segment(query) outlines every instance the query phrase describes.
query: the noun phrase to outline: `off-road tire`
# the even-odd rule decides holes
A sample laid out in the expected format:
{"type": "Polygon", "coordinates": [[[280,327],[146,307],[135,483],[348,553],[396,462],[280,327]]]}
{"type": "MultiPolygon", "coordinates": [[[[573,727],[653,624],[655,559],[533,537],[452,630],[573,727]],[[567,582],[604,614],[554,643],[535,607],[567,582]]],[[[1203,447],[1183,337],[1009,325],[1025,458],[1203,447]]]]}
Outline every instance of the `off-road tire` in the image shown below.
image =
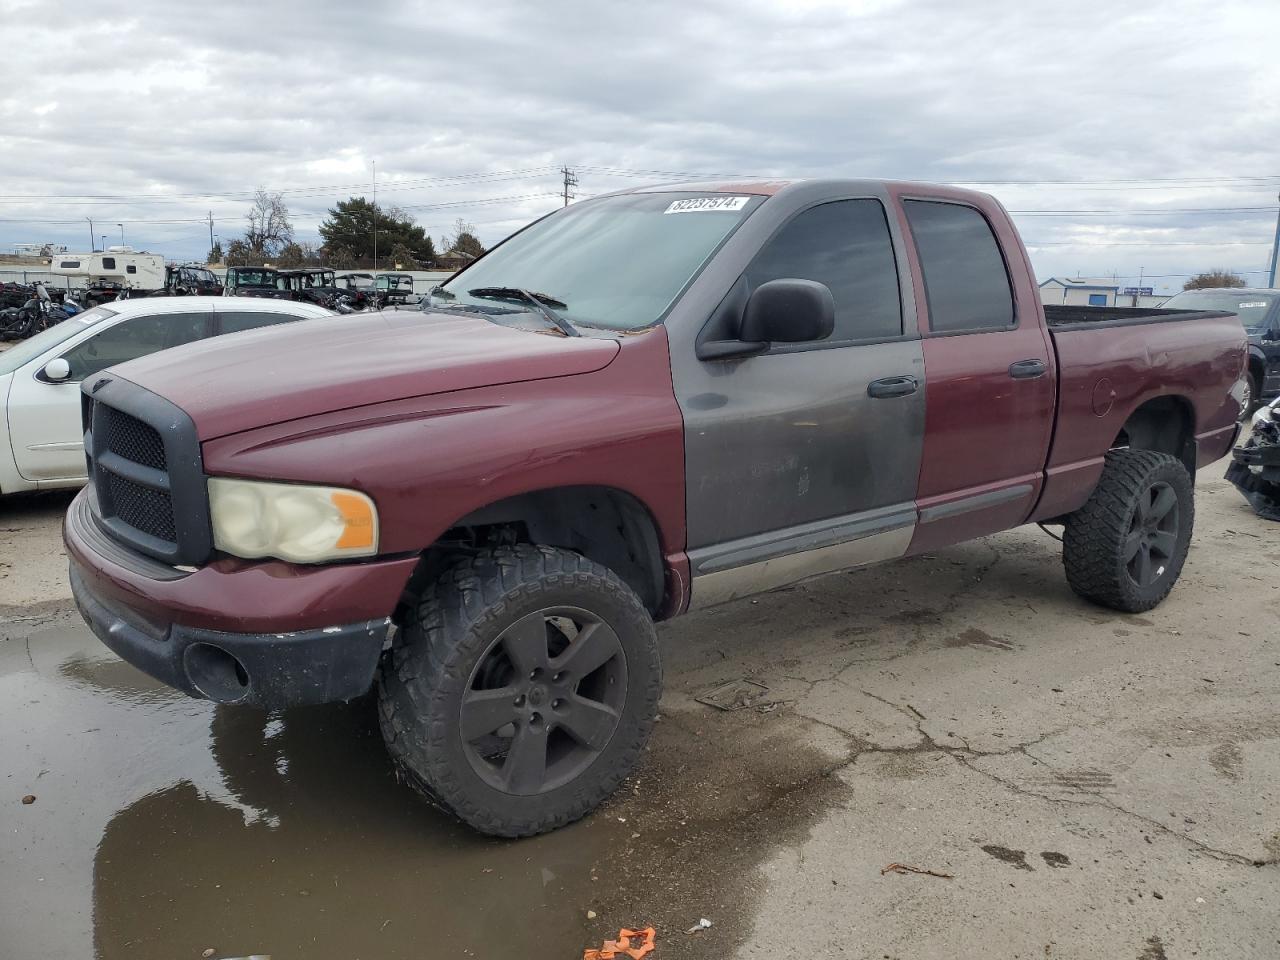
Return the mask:
{"type": "Polygon", "coordinates": [[[661,671],[654,623],[637,595],[611,571],[570,550],[532,545],[494,548],[456,563],[422,592],[381,662],[377,682],[380,725],[387,748],[403,778],[424,796],[482,833],[506,837],[523,837],[550,831],[581,818],[607,798],[633,769],[651,733],[661,691],[661,671]],[[479,663],[501,632],[526,615],[561,604],[593,612],[610,626],[621,642],[626,669],[626,692],[615,731],[589,766],[568,782],[537,795],[507,794],[484,780],[472,767],[461,732],[460,705],[479,663]]]}
{"type": "Polygon", "coordinates": [[[1101,479],[1087,503],[1067,519],[1064,536],[1063,561],[1068,582],[1078,595],[1097,604],[1124,612],[1136,613],[1151,609],[1164,600],[1178,579],[1188,551],[1194,520],[1193,482],[1184,464],[1171,454],[1125,449],[1108,452],[1101,479]],[[1178,516],[1174,548],[1155,581],[1141,586],[1130,573],[1125,555],[1126,539],[1133,534],[1140,499],[1161,483],[1171,489],[1176,497],[1178,516]]]}

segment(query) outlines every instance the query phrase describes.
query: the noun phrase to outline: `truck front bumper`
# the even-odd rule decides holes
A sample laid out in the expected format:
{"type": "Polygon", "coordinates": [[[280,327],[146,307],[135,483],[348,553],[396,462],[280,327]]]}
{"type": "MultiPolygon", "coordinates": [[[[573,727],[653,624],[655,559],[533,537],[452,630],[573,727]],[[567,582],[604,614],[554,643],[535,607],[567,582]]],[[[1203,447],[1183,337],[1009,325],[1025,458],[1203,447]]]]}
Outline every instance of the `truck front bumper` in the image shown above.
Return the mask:
{"type": "Polygon", "coordinates": [[[92,631],[121,658],[163,682],[194,697],[273,709],[350,699],[368,692],[390,627],[390,618],[417,560],[412,557],[369,563],[304,566],[275,562],[258,563],[221,559],[190,573],[160,564],[117,544],[97,526],[84,491],[72,502],[64,526],[72,589],[78,609],[92,631]]]}

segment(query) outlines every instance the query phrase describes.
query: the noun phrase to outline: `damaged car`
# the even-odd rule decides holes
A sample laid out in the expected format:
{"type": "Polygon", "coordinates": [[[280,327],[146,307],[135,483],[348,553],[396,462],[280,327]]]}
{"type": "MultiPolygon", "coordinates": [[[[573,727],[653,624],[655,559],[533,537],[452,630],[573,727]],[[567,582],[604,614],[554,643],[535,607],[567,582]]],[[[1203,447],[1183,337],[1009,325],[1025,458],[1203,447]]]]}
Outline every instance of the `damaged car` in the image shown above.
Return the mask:
{"type": "Polygon", "coordinates": [[[1233,450],[1233,460],[1226,473],[1226,478],[1231,481],[1248,501],[1258,515],[1264,519],[1280,521],[1280,397],[1254,414],[1252,434],[1246,442],[1233,450]]]}

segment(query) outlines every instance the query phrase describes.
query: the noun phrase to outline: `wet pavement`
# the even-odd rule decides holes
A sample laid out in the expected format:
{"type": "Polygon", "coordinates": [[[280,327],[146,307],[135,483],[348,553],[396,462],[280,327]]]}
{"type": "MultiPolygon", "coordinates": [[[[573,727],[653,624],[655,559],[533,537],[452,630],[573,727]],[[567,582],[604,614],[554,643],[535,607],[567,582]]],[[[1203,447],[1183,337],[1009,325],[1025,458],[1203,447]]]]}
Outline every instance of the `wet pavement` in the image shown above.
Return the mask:
{"type": "MultiPolygon", "coordinates": [[[[744,907],[708,891],[707,867],[716,860],[714,885],[729,892],[758,865],[760,851],[803,828],[749,819],[822,773],[830,760],[803,741],[796,721],[734,723],[734,744],[714,765],[724,778],[705,775],[703,752],[716,748],[727,713],[664,715],[645,770],[601,814],[558,833],[515,843],[484,839],[443,816],[395,780],[369,701],[291,711],[277,716],[193,700],[160,685],[117,659],[90,636],[74,614],[65,612],[0,626],[10,638],[0,643],[0,764],[6,801],[0,849],[5,895],[0,901],[0,927],[14,958],[115,957],[168,960],[214,949],[218,956],[409,957],[508,955],[514,941],[536,944],[529,956],[572,956],[597,937],[607,915],[620,925],[662,917],[693,925],[703,908],[728,924],[744,907]],[[9,803],[29,790],[37,799],[28,806],[9,803]]],[[[796,802],[797,809],[815,809],[844,790],[831,782],[796,802]]],[[[701,935],[707,948],[723,938],[718,930],[701,935]]]]}
{"type": "MultiPolygon", "coordinates": [[[[312,958],[573,957],[626,924],[658,927],[656,958],[827,956],[874,957],[1278,957],[1280,952],[1280,637],[1275,629],[1280,542],[1223,481],[1201,484],[1197,540],[1182,583],[1162,608],[1127,618],[1077,602],[1063,583],[1056,543],[1025,529],[902,563],[835,577],[680,620],[661,629],[667,686],[655,735],[639,771],[599,813],[556,834],[515,842],[484,839],[452,822],[394,780],[369,701],[269,715],[185,698],[124,665],[93,639],[63,598],[0,605],[0,959],[234,957],[312,958]],[[954,876],[880,873],[892,860],[954,876]],[[722,711],[694,699],[732,683],[722,711]],[[686,934],[704,916],[713,928],[686,934]]],[[[10,524],[52,556],[58,505],[39,499],[10,524]]]]}

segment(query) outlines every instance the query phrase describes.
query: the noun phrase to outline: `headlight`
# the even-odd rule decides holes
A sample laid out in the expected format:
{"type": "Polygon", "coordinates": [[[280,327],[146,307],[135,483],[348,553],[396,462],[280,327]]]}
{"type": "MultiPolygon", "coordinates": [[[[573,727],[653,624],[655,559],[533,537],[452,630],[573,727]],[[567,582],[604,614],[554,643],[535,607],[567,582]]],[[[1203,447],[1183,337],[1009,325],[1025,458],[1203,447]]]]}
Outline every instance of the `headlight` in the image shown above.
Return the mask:
{"type": "Polygon", "coordinates": [[[377,551],[378,526],[376,509],[371,499],[361,492],[338,488],[262,482],[223,478],[209,478],[208,487],[215,548],[243,558],[272,557],[303,563],[369,556],[377,551]]]}

